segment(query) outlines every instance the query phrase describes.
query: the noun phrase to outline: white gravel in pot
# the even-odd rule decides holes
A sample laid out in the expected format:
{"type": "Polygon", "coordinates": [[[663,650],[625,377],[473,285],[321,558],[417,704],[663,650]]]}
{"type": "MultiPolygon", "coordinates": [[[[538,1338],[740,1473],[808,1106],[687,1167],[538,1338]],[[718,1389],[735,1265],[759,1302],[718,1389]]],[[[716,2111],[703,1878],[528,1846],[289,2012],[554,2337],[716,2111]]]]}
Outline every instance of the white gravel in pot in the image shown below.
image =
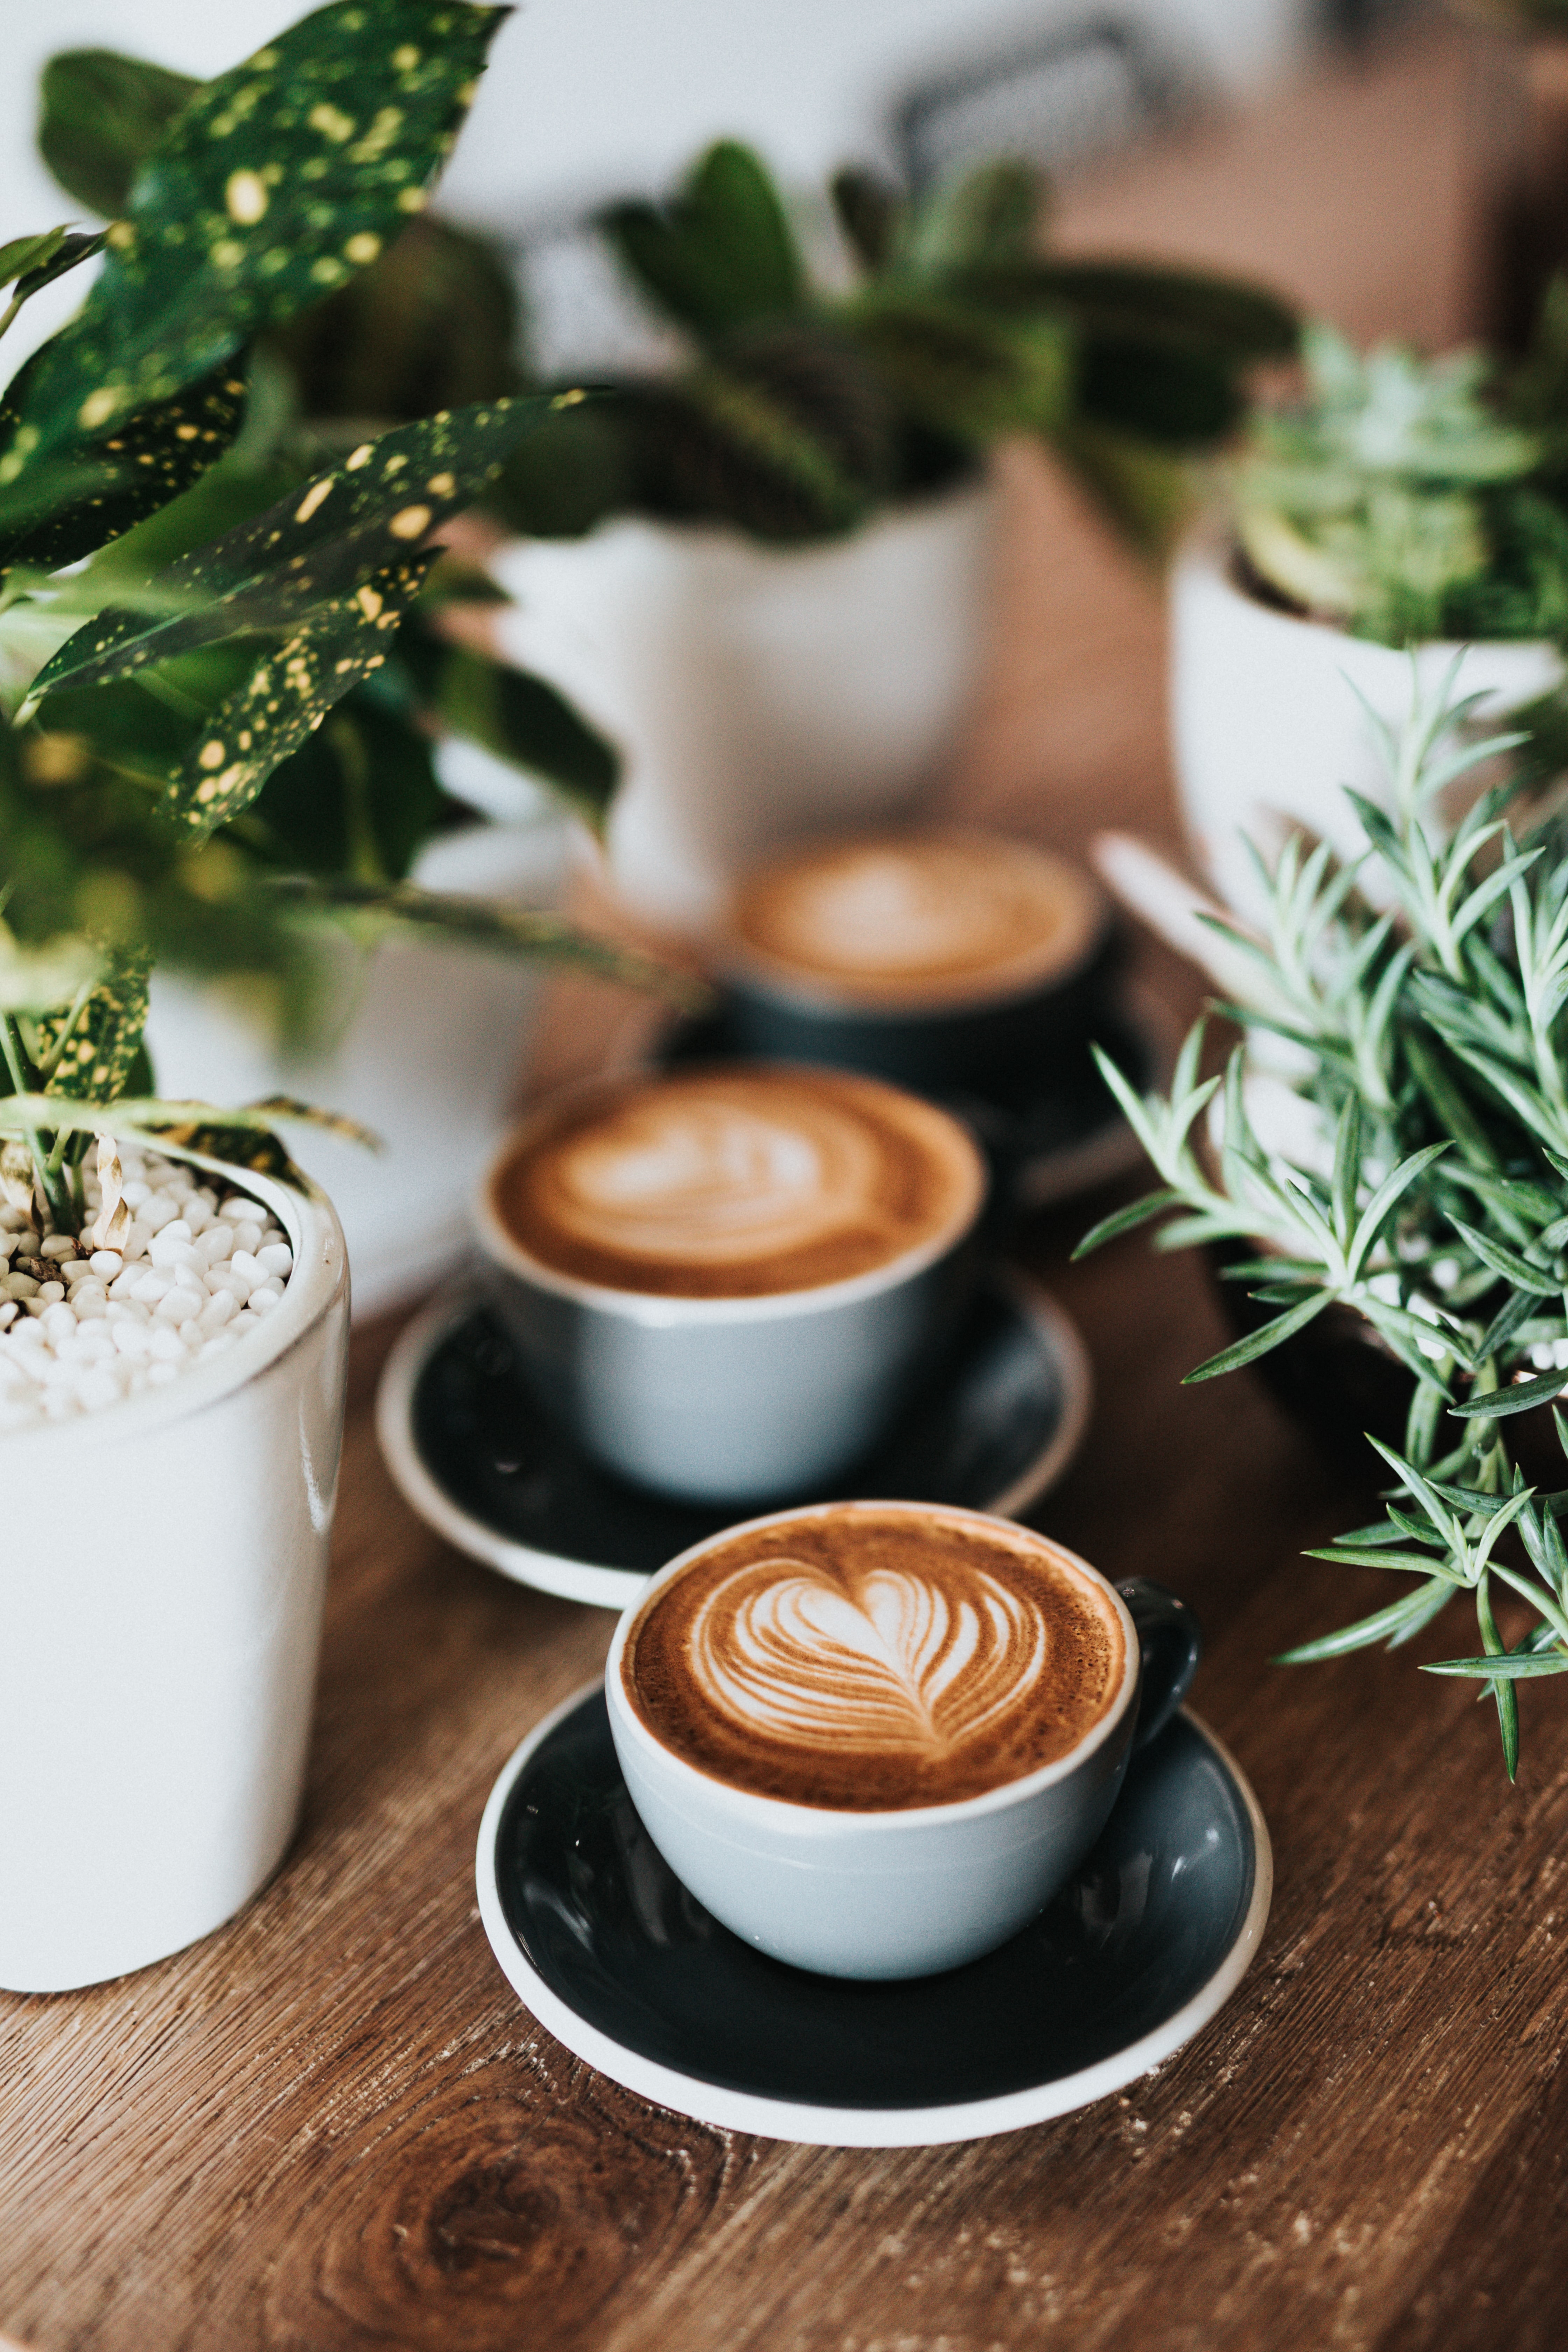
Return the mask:
{"type": "MultiPolygon", "coordinates": [[[[280,1301],[294,1262],[287,1237],[267,1211],[238,1189],[220,1189],[199,1169],[122,1146],[121,1193],[132,1221],[113,1249],[97,1249],[89,1235],[40,1234],[21,1212],[0,1205],[0,1433],[93,1412],[176,1381],[184,1369],[243,1343],[280,1301]]],[[[100,1204],[99,1181],[89,1164],[85,1194],[95,1215],[100,1204]]]]}

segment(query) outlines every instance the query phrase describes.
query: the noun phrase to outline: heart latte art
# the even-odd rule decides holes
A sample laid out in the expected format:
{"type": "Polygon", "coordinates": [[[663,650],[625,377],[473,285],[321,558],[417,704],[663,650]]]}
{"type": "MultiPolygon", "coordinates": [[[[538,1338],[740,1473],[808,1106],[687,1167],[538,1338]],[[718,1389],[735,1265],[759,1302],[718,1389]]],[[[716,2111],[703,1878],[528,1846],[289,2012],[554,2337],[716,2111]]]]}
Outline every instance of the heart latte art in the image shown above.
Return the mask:
{"type": "Polygon", "coordinates": [[[724,1538],[655,1598],[635,1628],[623,1669],[628,1692],[652,1730],[702,1768],[758,1791],[811,1804],[881,1808],[952,1801],[1016,1778],[1066,1753],[1107,1710],[1119,1688],[1124,1658],[1120,1619],[1101,1591],[1040,1537],[977,1533],[973,1518],[915,1507],[846,1506],[724,1538]]]}
{"type": "Polygon", "coordinates": [[[567,1275],[610,1286],[683,1296],[756,1296],[846,1280],[965,1228],[978,1209],[984,1181],[977,1153],[963,1129],[935,1108],[871,1081],[819,1072],[735,1066],[626,1081],[546,1116],[537,1131],[497,1174],[494,1200],[504,1225],[535,1259],[567,1275]]]}
{"type": "Polygon", "coordinates": [[[830,1740],[867,1754],[905,1750],[922,1759],[936,1760],[984,1731],[1037,1689],[1047,1668],[1045,1622],[1023,1596],[977,1570],[958,1589],[914,1570],[873,1570],[851,1589],[786,1553],[739,1569],[704,1601],[692,1622],[689,1660],[694,1685],[705,1701],[737,1725],[787,1745],[812,1748],[830,1740]]]}

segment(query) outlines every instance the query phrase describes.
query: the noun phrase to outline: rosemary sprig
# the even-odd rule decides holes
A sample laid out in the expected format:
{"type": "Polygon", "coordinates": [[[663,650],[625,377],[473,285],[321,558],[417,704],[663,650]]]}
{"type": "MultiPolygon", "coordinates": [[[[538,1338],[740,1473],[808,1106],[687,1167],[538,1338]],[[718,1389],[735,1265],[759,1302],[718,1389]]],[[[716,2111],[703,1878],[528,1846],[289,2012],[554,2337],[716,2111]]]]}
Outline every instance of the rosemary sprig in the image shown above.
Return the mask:
{"type": "MultiPolygon", "coordinates": [[[[1568,1388],[1568,840],[1555,823],[1521,842],[1510,826],[1510,787],[1485,790],[1456,822],[1438,804],[1468,771],[1518,744],[1517,734],[1478,739],[1477,698],[1456,698],[1458,661],[1435,696],[1414,695],[1405,731],[1379,729],[1390,779],[1384,806],[1351,793],[1366,847],[1350,863],[1298,835],[1266,878],[1268,917],[1261,937],[1221,925],[1256,974],[1256,1000],[1221,1008],[1249,1033],[1219,1076],[1201,1076],[1205,1022],[1185,1041],[1168,1096],[1141,1098],[1105,1055],[1100,1065],[1161,1177],[1161,1189],[1105,1220],[1079,1244],[1079,1255],[1151,1219],[1164,1218],[1155,1246],[1247,1240],[1258,1252],[1227,1270],[1276,1314],[1185,1376],[1203,1381],[1257,1360],[1337,1303],[1362,1317],[1414,1377],[1403,1452],[1373,1443],[1395,1478],[1384,1518],[1310,1556],[1415,1579],[1415,1589],[1364,1619],[1284,1654],[1292,1664],[1409,1640],[1461,1594],[1475,1607],[1477,1650],[1425,1669],[1475,1679],[1495,1706],[1510,1778],[1518,1766],[1518,1682],[1568,1671],[1568,1496],[1528,1486],[1509,1450],[1512,1419],[1568,1388]],[[1529,1604],[1533,1622],[1510,1647],[1493,1611],[1498,1586],[1529,1604]]],[[[1568,1458],[1568,1422],[1554,1409],[1558,1443],[1568,1458]]]]}

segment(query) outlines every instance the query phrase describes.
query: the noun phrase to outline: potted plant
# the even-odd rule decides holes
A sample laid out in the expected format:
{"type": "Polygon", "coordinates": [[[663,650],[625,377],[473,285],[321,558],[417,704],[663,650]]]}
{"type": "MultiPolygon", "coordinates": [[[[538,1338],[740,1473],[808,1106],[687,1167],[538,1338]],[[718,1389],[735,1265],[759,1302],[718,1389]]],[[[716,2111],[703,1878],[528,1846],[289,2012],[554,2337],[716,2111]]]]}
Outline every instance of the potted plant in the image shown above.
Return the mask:
{"type": "Polygon", "coordinates": [[[1162,1189],[1100,1223],[1079,1246],[1085,1252],[1168,1211],[1160,1245],[1223,1244],[1257,1326],[1186,1377],[1201,1381],[1299,1347],[1332,1315],[1349,1313],[1384,1363],[1403,1372],[1408,1399],[1402,1444],[1372,1439],[1394,1482],[1385,1516],[1311,1556],[1391,1571],[1405,1589],[1376,1613],[1287,1654],[1293,1663],[1410,1639],[1458,1599],[1475,1610],[1472,1651],[1425,1670],[1476,1678],[1495,1702],[1510,1777],[1518,1753],[1518,1682],[1568,1671],[1568,1492],[1550,1489],[1551,1463],[1568,1444],[1561,1412],[1546,1470],[1522,1475],[1517,1436],[1568,1382],[1568,840],[1557,817],[1517,839],[1509,819],[1518,783],[1492,784],[1456,824],[1443,820],[1442,796],[1458,778],[1518,744],[1517,735],[1473,740],[1479,697],[1452,699],[1452,677],[1415,699],[1400,737],[1375,722],[1386,765],[1385,807],[1353,791],[1344,796],[1360,839],[1355,857],[1292,835],[1266,882],[1261,930],[1211,918],[1217,965],[1240,1001],[1226,1008],[1265,1049],[1233,1051],[1223,1076],[1201,1077],[1202,1023],[1187,1037],[1168,1098],[1139,1100],[1120,1070],[1100,1065],[1158,1171],[1162,1189]]]}
{"type": "MultiPolygon", "coordinates": [[[[306,1136],[300,1155],[337,1202],[353,1252],[355,1311],[374,1312],[429,1284],[461,1249],[462,1208],[510,1108],[539,984],[531,962],[424,936],[386,937],[300,915],[312,925],[322,974],[315,1036],[279,1039],[276,1006],[255,983],[214,991],[166,971],[155,981],[149,1037],[163,1080],[174,1091],[230,1098],[282,1092],[333,1101],[379,1134],[385,1148],[373,1158],[328,1132],[306,1136]]],[[[380,672],[356,685],[318,732],[282,761],[231,838],[241,854],[271,870],[382,884],[404,880],[523,911],[559,904],[568,853],[563,805],[597,824],[616,777],[614,753],[542,680],[500,672],[436,635],[429,619],[461,572],[450,560],[425,582],[380,672]]],[[[388,426],[517,393],[514,300],[507,268],[486,244],[421,210],[395,216],[374,257],[315,284],[310,304],[259,321],[247,360],[251,398],[237,442],[185,497],[130,532],[98,566],[136,574],[258,511],[388,426]]],[[[39,143],[71,200],[111,219],[126,214],[136,173],[156,170],[161,143],[203,91],[199,82],[109,51],[83,51],[56,57],[44,72],[39,143]]]]}
{"type": "MultiPolygon", "coordinates": [[[[48,278],[101,251],[104,266],[79,316],[26,362],[0,403],[0,640],[14,709],[0,736],[0,1441],[9,1470],[0,1655],[0,1983],[26,1991],[86,1982],[153,1959],[218,1924],[270,1873],[298,1805],[342,1411],[346,1265],[337,1219],[269,1134],[289,1102],[230,1112],[154,1096],[142,1037],[153,961],[247,981],[305,1015],[321,974],[300,917],[326,913],[604,963],[605,951],[558,922],[254,852],[253,818],[280,765],[385,670],[397,625],[439,555],[432,538],[538,418],[539,403],[483,403],[366,439],[268,505],[193,543],[186,506],[172,561],[145,537],[244,439],[247,341],[363,264],[423,202],[482,63],[499,13],[455,0],[392,0],[374,14],[342,0],[307,18],[190,101],[134,182],[124,216],[101,236],[49,232],[0,248],[14,311],[48,278]]],[[[378,772],[362,803],[366,826],[390,824],[378,772]]]]}
{"type": "Polygon", "coordinates": [[[1338,788],[1382,789],[1377,719],[1394,723],[1406,708],[1411,653],[1425,693],[1435,690],[1462,641],[1470,646],[1465,677],[1490,719],[1542,700],[1563,679],[1562,641],[1568,627],[1568,463],[1557,419],[1568,356],[1568,306],[1555,297],[1529,364],[1508,372],[1467,351],[1429,361],[1389,346],[1363,356],[1321,324],[1305,332],[1301,396],[1255,414],[1229,473],[1226,508],[1189,540],[1174,568],[1172,593],[1172,724],[1180,802],[1197,858],[1227,902],[1252,915],[1261,911],[1259,887],[1242,842],[1299,822],[1351,847],[1354,830],[1338,788]]]}
{"type": "Polygon", "coordinates": [[[1046,183],[1026,164],[1000,161],[912,200],[864,173],[843,173],[832,185],[839,248],[836,282],[814,277],[776,188],[755,154],[731,141],[710,149],[669,203],[612,205],[599,226],[638,290],[685,345],[686,362],[663,374],[621,377],[592,404],[556,411],[530,450],[519,450],[488,504],[524,539],[493,551],[491,568],[512,602],[474,620],[470,635],[553,678],[619,747],[626,771],[607,832],[615,879],[645,913],[684,925],[710,918],[733,869],[781,837],[897,810],[930,782],[954,737],[983,644],[994,520],[984,456],[1005,436],[1033,436],[1075,470],[1142,549],[1162,549],[1185,506],[1182,457],[1228,434],[1252,363],[1294,348],[1294,318],[1277,299],[1247,285],[1148,265],[1053,257],[1039,241],[1046,183]]]}

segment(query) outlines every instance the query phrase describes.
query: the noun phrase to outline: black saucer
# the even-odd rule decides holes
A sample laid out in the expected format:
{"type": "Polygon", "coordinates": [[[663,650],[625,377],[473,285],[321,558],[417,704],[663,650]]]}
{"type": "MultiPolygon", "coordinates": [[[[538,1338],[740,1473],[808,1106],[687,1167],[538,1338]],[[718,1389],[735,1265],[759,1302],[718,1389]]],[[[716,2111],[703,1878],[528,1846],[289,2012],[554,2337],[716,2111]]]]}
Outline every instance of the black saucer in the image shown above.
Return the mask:
{"type": "Polygon", "coordinates": [[[599,1686],[559,1707],[516,1752],[493,1790],[480,1830],[476,1870],[482,1918],[500,1967],[528,2008],[572,2051],[640,2095],[707,2123],[824,2145],[909,2146],[980,2136],[1068,2112],[1150,2071],[1217,2012],[1246,1970],[1267,1920],[1273,1878],[1268,1834],[1246,1779],[1208,1731],[1184,1713],[1134,1761],[1106,1832],[1075,1879],[1038,1919],[994,1953],[946,1974],[888,1985],[826,1979],[771,1960],[717,1924],[669,1872],[634,1811],[617,1765],[599,1686]]]}
{"type": "MultiPolygon", "coordinates": [[[[1085,1045],[1063,1055],[1046,1076],[1023,1071],[1011,1086],[932,1096],[969,1124],[991,1161],[997,1199],[1016,1209],[1041,1208],[1107,1181],[1139,1163],[1142,1151],[1085,1045]]],[[[1160,1083],[1171,1060],[1169,1019],[1158,1006],[1134,990],[1109,1000],[1095,1027],[1095,1039],[1142,1095],[1160,1083]]],[[[664,1035],[655,1055],[661,1066],[732,1057],[739,1051],[721,1011],[679,1023],[664,1035]]]]}
{"type": "MultiPolygon", "coordinates": [[[[384,1371],[377,1406],[378,1437],[391,1473],[412,1507],[451,1542],[522,1583],[618,1611],[637,1599],[646,1578],[690,1545],[766,1506],[682,1504],[627,1484],[601,1467],[542,1418],[515,1366],[508,1336],[477,1295],[429,1311],[405,1332],[384,1371]]],[[[988,1275],[940,1370],[889,1437],[835,1485],[833,1494],[952,1503],[1009,1515],[1027,1507],[1067,1466],[1087,1425],[1091,1386],[1086,1356],[1071,1322],[1034,1284],[1012,1273],[988,1275]]]]}

